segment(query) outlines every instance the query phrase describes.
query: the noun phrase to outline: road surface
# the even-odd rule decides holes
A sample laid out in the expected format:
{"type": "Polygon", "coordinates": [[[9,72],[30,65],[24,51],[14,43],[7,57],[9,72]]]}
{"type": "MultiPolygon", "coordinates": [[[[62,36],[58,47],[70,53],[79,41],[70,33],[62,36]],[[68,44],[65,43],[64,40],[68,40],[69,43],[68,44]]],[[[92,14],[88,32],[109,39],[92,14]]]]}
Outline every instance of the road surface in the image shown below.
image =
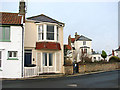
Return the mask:
{"type": "Polygon", "coordinates": [[[116,71],[111,71],[99,73],[93,74],[82,75],[70,77],[63,77],[55,78],[43,79],[39,79],[23,80],[6,80],[2,81],[2,88],[120,88],[120,83],[118,81],[120,80],[118,80],[119,78],[120,70],[114,70],[116,71]]]}

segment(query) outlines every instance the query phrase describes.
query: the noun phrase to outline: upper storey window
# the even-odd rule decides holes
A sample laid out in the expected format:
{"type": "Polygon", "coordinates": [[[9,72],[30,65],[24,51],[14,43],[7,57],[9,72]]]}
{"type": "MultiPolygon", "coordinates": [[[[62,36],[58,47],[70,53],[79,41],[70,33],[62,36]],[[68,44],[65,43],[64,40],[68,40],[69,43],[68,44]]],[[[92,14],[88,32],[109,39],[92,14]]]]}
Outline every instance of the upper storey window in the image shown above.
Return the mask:
{"type": "Polygon", "coordinates": [[[0,27],[0,41],[7,41],[5,42],[10,41],[10,27],[0,27]]]}
{"type": "Polygon", "coordinates": [[[47,40],[54,40],[54,25],[47,25],[47,40]]]}
{"type": "Polygon", "coordinates": [[[38,40],[43,40],[44,38],[44,34],[43,25],[39,25],[38,28],[38,40]]]}
{"type": "Polygon", "coordinates": [[[38,32],[37,30],[38,34],[38,41],[59,41],[59,29],[57,25],[49,24],[40,24],[42,25],[38,25],[38,32]]]}

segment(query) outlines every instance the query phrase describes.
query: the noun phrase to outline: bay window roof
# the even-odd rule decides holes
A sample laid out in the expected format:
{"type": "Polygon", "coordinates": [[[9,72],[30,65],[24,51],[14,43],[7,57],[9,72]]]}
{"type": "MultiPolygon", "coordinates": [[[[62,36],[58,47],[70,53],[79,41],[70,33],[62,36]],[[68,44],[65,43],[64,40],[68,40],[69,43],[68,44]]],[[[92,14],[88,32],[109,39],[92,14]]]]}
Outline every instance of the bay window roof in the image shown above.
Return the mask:
{"type": "Polygon", "coordinates": [[[36,49],[41,50],[61,50],[61,47],[59,43],[53,42],[36,42],[36,49]]]}
{"type": "Polygon", "coordinates": [[[45,22],[56,23],[60,25],[63,25],[64,27],[64,23],[58,21],[47,16],[43,14],[35,16],[33,16],[26,19],[30,20],[33,20],[37,22],[35,23],[39,22],[37,23],[41,22],[45,22]]]}

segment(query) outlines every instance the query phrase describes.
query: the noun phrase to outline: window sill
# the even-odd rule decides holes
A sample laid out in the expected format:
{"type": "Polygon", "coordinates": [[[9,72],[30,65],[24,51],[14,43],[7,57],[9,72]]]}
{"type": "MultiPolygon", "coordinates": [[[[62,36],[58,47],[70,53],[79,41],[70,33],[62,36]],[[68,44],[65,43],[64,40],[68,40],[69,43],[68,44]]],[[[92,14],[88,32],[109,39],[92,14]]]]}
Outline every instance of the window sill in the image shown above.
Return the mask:
{"type": "Polygon", "coordinates": [[[6,60],[20,60],[17,58],[9,58],[6,60]]]}
{"type": "Polygon", "coordinates": [[[0,40],[0,42],[12,42],[9,40],[0,40]]]}

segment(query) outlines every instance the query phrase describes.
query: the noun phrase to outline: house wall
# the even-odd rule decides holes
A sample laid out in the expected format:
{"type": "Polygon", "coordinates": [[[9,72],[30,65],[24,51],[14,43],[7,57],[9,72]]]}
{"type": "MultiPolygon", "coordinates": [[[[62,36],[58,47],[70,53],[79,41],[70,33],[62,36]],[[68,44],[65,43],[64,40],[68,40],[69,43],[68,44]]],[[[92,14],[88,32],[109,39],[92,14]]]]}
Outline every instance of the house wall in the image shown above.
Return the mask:
{"type": "MultiPolygon", "coordinates": [[[[38,50],[35,50],[36,44],[37,41],[38,43],[38,37],[37,39],[38,35],[37,30],[38,32],[37,28],[37,24],[33,23],[35,22],[30,21],[26,21],[25,25],[26,23],[25,28],[25,37],[24,48],[27,49],[32,49],[32,63],[35,64],[37,63],[37,55],[36,57],[38,50]],[[35,59],[33,62],[33,57],[35,59]]],[[[60,73],[63,73],[64,72],[63,68],[64,70],[63,63],[64,65],[64,61],[63,46],[63,27],[60,27],[59,30],[59,41],[52,40],[52,42],[59,42],[61,47],[60,53],[61,55],[60,59],[61,57],[61,63],[60,61],[61,68],[60,73]]],[[[48,24],[46,23],[41,23],[44,24],[48,24]]],[[[43,40],[46,41],[48,40],[43,40]]],[[[45,51],[47,50],[42,50],[45,51]]],[[[48,49],[47,51],[49,52],[48,49]]]]}
{"type": "Polygon", "coordinates": [[[120,50],[118,53],[118,57],[120,58],[120,50]]]}
{"type": "Polygon", "coordinates": [[[37,25],[33,22],[26,21],[25,24],[25,31],[24,38],[25,36],[24,41],[24,47],[36,47],[37,35],[37,25]]]}
{"type": "Polygon", "coordinates": [[[97,61],[99,61],[104,58],[101,57],[101,54],[93,54],[91,55],[92,57],[92,62],[97,61]],[[96,57],[96,59],[93,58],[96,57]],[[100,60],[99,58],[100,56],[100,60]]]}
{"type": "Polygon", "coordinates": [[[75,41],[74,44],[75,47],[78,51],[80,47],[85,46],[90,47],[90,48],[87,48],[87,51],[90,55],[91,53],[91,45],[91,41],[86,41],[86,45],[83,45],[83,41],[75,41]]]}
{"type": "Polygon", "coordinates": [[[0,77],[1,78],[21,78],[22,76],[22,27],[20,26],[10,26],[10,38],[11,42],[0,42],[0,51],[2,51],[2,62],[1,69],[2,71],[0,71],[1,72],[2,72],[2,76],[3,77],[0,77]],[[17,56],[18,56],[18,60],[7,60],[8,58],[8,51],[18,51],[17,56]]]}

